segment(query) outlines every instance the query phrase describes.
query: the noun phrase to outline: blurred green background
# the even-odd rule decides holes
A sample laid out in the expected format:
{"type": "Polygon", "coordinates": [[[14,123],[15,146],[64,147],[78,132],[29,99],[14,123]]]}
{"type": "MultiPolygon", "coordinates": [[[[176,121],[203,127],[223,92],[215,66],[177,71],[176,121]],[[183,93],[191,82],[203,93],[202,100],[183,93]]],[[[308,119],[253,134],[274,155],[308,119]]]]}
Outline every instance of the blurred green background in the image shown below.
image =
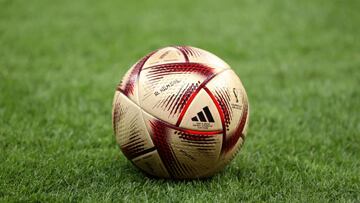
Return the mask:
{"type": "Polygon", "coordinates": [[[100,1],[0,0],[0,201],[144,201],[199,202],[248,201],[287,202],[360,201],[360,91],[360,1],[320,0],[284,1],[271,0],[221,1],[164,1],[100,1]],[[208,180],[180,181],[158,180],[145,177],[130,164],[119,151],[112,133],[111,124],[111,104],[115,87],[127,69],[138,59],[152,50],[169,45],[190,45],[208,50],[227,61],[239,75],[248,93],[251,107],[249,134],[242,151],[223,172],[208,180]]]}

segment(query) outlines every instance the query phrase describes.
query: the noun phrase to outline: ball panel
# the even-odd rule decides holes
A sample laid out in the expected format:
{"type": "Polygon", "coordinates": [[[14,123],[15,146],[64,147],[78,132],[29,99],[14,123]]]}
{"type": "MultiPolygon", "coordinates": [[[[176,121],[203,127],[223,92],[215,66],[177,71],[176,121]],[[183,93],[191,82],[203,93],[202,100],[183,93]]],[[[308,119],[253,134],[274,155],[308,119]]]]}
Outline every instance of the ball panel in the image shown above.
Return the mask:
{"type": "Polygon", "coordinates": [[[139,83],[141,87],[139,91],[140,106],[145,110],[156,117],[173,124],[176,124],[182,111],[192,94],[196,92],[201,85],[206,79],[216,75],[218,70],[200,64],[184,63],[180,63],[176,64],[167,64],[151,67],[142,71],[140,75],[140,79],[139,83]]]}
{"type": "Polygon", "coordinates": [[[145,69],[149,67],[162,64],[173,63],[179,63],[186,62],[186,61],[183,54],[182,55],[181,51],[173,47],[166,47],[161,49],[160,49],[149,58],[145,63],[143,67],[143,69],[145,69]]]}
{"type": "Polygon", "coordinates": [[[191,102],[183,117],[179,126],[183,128],[190,129],[206,131],[223,130],[221,119],[217,108],[212,100],[205,90],[201,89],[191,102]]]}
{"type": "Polygon", "coordinates": [[[120,103],[117,103],[118,97],[120,93],[120,91],[115,91],[114,98],[113,96],[112,109],[112,127],[115,135],[116,133],[116,126],[115,126],[118,121],[119,123],[119,118],[120,114],[119,116],[120,112],[119,114],[120,103]]]}
{"type": "MultiPolygon", "coordinates": [[[[172,125],[163,122],[155,118],[149,114],[144,111],[143,112],[143,117],[149,132],[156,148],[161,160],[165,167],[167,172],[169,173],[171,177],[175,177],[179,174],[181,173],[181,168],[177,160],[171,147],[170,148],[169,138],[170,134],[169,133],[169,129],[167,126],[172,125]]],[[[163,175],[159,176],[162,177],[166,177],[163,175]]]]}
{"type": "Polygon", "coordinates": [[[196,133],[172,129],[170,132],[173,133],[170,137],[170,145],[173,150],[176,157],[178,161],[182,166],[185,170],[176,178],[194,178],[203,177],[207,174],[209,174],[214,170],[213,166],[217,164],[221,149],[222,137],[222,132],[215,132],[218,134],[212,134],[208,135],[200,133],[201,134],[194,134],[196,133]]]}
{"type": "Polygon", "coordinates": [[[169,178],[170,176],[161,160],[161,159],[157,151],[158,150],[155,150],[150,152],[136,158],[131,161],[144,172],[154,176],[160,177],[169,178]]]}
{"type": "Polygon", "coordinates": [[[142,116],[142,112],[140,108],[132,101],[123,94],[121,93],[117,93],[117,98],[114,103],[113,109],[113,121],[114,129],[116,140],[125,156],[130,160],[148,152],[150,148],[151,149],[155,147],[151,139],[143,120],[142,116]]]}
{"type": "Polygon", "coordinates": [[[117,88],[117,91],[121,92],[127,96],[130,99],[136,103],[138,103],[138,95],[137,80],[137,76],[135,67],[137,63],[133,65],[125,74],[117,88]]]}
{"type": "Polygon", "coordinates": [[[126,96],[137,104],[139,104],[138,99],[138,82],[141,70],[146,62],[152,55],[156,53],[156,51],[154,51],[141,59],[130,68],[125,75],[117,88],[117,90],[122,92],[126,96]]]}
{"type": "Polygon", "coordinates": [[[166,123],[152,116],[144,111],[143,115],[146,125],[158,152],[165,167],[172,178],[180,178],[178,179],[186,178],[203,177],[211,172],[219,157],[221,149],[222,135],[222,131],[199,131],[180,128],[168,123],[166,123]]]}
{"type": "Polygon", "coordinates": [[[178,49],[182,51],[183,54],[187,56],[189,62],[199,63],[207,65],[214,68],[223,70],[224,69],[230,69],[230,66],[225,62],[221,59],[215,55],[207,51],[203,50],[199,48],[188,46],[177,46],[178,49]]]}
{"type": "Polygon", "coordinates": [[[224,163],[226,163],[233,158],[236,153],[239,149],[242,142],[245,136],[245,128],[247,123],[248,115],[248,101],[246,93],[240,80],[232,70],[228,70],[218,75],[205,86],[214,95],[215,99],[219,104],[221,106],[224,117],[226,128],[222,149],[222,159],[224,163]]]}

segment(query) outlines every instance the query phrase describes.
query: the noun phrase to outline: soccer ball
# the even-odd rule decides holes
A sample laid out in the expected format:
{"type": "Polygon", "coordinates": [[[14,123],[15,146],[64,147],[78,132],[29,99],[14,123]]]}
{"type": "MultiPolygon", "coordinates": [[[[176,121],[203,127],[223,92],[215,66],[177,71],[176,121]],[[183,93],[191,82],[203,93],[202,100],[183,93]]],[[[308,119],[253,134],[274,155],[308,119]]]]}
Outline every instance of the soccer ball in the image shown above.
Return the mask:
{"type": "Polygon", "coordinates": [[[162,48],[152,52],[140,60],[128,70],[122,81],[117,87],[113,102],[113,127],[116,139],[123,153],[133,164],[146,173],[152,176],[166,178],[185,179],[209,177],[222,169],[232,160],[243,144],[248,123],[249,113],[249,105],[245,90],[238,76],[225,62],[213,54],[198,48],[187,46],[174,46],[162,48]]]}

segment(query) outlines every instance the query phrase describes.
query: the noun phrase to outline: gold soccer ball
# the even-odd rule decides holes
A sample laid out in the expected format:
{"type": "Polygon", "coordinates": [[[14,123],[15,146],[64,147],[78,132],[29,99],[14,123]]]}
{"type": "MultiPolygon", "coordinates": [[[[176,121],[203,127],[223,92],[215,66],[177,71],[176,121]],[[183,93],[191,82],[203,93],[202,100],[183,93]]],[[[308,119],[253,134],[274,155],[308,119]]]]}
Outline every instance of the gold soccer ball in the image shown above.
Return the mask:
{"type": "Polygon", "coordinates": [[[249,119],[249,105],[246,92],[239,78],[229,65],[213,54],[198,48],[187,46],[174,46],[159,49],[147,55],[130,68],[116,90],[113,102],[113,127],[116,139],[123,153],[133,164],[146,173],[153,176],[165,178],[186,179],[209,177],[222,169],[232,160],[243,144],[249,119]]]}

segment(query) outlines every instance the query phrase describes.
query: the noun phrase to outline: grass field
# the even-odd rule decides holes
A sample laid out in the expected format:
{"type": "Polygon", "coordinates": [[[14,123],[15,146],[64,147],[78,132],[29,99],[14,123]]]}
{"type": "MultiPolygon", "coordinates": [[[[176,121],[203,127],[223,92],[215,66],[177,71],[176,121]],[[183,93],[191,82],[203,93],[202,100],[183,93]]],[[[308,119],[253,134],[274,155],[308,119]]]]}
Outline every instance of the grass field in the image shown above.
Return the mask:
{"type": "Polygon", "coordinates": [[[335,201],[360,202],[360,1],[330,1],[326,0],[280,1],[273,0],[263,1],[190,1],[92,1],[0,0],[0,202],[11,201],[139,201],[204,202],[213,201],[320,202],[335,201]],[[175,44],[196,46],[213,52],[229,63],[242,79],[249,96],[251,108],[249,133],[242,151],[223,172],[208,180],[181,181],[159,180],[146,177],[132,166],[119,151],[114,139],[111,124],[111,104],[115,87],[126,70],[139,58],[154,49],[175,44]]]}

